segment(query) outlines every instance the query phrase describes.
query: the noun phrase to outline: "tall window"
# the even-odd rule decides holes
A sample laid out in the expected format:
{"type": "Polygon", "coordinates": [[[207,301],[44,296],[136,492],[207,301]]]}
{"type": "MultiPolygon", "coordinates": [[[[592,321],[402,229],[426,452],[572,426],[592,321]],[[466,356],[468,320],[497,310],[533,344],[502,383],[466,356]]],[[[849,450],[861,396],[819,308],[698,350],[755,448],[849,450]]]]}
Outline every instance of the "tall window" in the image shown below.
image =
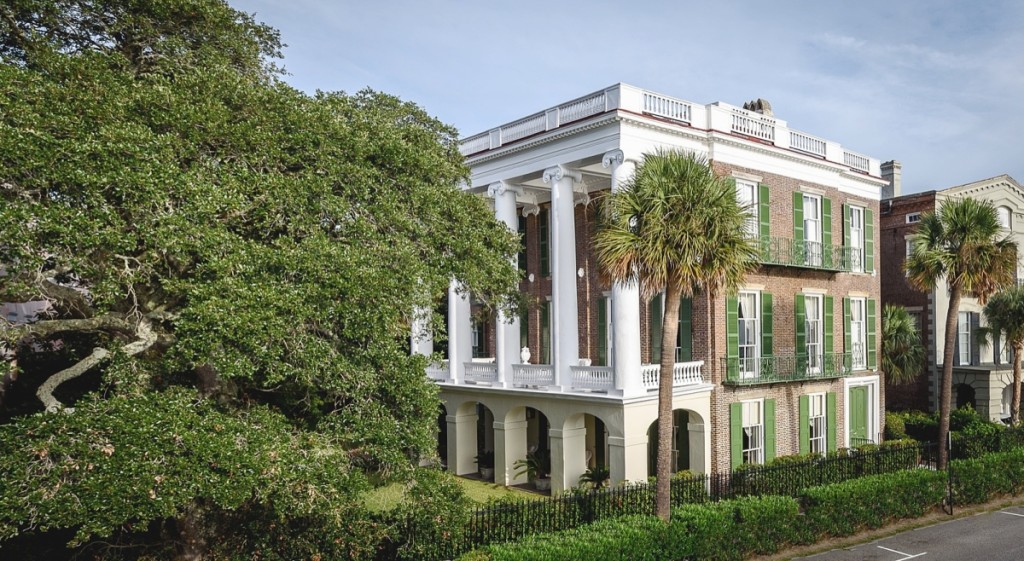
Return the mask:
{"type": "Polygon", "coordinates": [[[808,374],[821,374],[824,347],[823,343],[822,296],[818,295],[805,295],[805,319],[806,347],[808,374]]]}
{"type": "Polygon", "coordinates": [[[810,394],[808,402],[809,441],[810,453],[824,455],[827,449],[827,440],[826,433],[827,429],[826,410],[826,404],[825,393],[810,394]]]}
{"type": "Polygon", "coordinates": [[[862,298],[852,298],[850,301],[850,328],[852,348],[848,350],[852,355],[852,366],[854,370],[862,370],[867,368],[867,357],[865,307],[865,300],[862,298]]]}
{"type": "Polygon", "coordinates": [[[962,365],[969,365],[971,360],[971,325],[969,312],[958,312],[958,351],[957,364],[962,365]]]}
{"type": "Polygon", "coordinates": [[[543,301],[540,306],[540,345],[541,355],[539,364],[552,364],[551,357],[552,344],[551,331],[550,301],[543,301]]]}
{"type": "Polygon", "coordinates": [[[763,400],[742,402],[743,463],[750,464],[762,464],[764,460],[764,433],[763,400]]]}
{"type": "Polygon", "coordinates": [[[805,260],[807,265],[818,266],[822,265],[821,199],[813,195],[803,194],[803,224],[805,240],[805,260]]]}
{"type": "Polygon", "coordinates": [[[851,260],[852,270],[858,272],[864,271],[864,209],[860,207],[850,206],[850,228],[851,260]]]}
{"type": "Polygon", "coordinates": [[[739,371],[741,378],[750,378],[758,376],[759,368],[761,333],[759,312],[760,308],[758,294],[757,292],[740,292],[737,298],[738,303],[739,371]]]}
{"type": "Polygon", "coordinates": [[[736,191],[737,203],[746,209],[747,216],[744,228],[748,236],[755,238],[758,236],[758,228],[757,185],[751,182],[740,180],[736,180],[736,191]]]}
{"type": "Polygon", "coordinates": [[[1007,207],[997,207],[997,216],[1000,226],[1007,229],[1011,228],[1011,210],[1007,207]]]}
{"type": "Polygon", "coordinates": [[[487,357],[486,338],[486,323],[474,321],[472,325],[472,358],[483,358],[487,357]]]}

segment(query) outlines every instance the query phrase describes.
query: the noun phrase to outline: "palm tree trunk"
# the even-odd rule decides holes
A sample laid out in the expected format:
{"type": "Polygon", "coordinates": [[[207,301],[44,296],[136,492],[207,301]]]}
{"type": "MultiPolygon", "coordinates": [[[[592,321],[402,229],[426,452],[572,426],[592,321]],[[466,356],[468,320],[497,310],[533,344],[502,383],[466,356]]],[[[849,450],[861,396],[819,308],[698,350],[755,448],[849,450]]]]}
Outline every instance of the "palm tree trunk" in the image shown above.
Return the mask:
{"type": "Polygon", "coordinates": [[[953,359],[959,306],[961,299],[961,289],[957,286],[950,288],[950,298],[946,321],[943,361],[943,370],[940,390],[939,417],[939,450],[938,469],[945,469],[949,461],[948,446],[951,406],[953,359]]]}
{"type": "Polygon", "coordinates": [[[680,290],[669,282],[665,292],[665,309],[663,317],[659,388],[658,417],[658,441],[656,475],[656,515],[663,520],[668,521],[670,517],[671,505],[671,457],[673,434],[673,374],[680,302],[680,290]]]}
{"type": "Polygon", "coordinates": [[[1021,379],[1022,375],[1021,370],[1021,356],[1024,351],[1024,341],[1018,341],[1013,344],[1014,357],[1013,372],[1013,383],[1011,409],[1011,426],[1016,426],[1020,421],[1021,387],[1021,379]]]}

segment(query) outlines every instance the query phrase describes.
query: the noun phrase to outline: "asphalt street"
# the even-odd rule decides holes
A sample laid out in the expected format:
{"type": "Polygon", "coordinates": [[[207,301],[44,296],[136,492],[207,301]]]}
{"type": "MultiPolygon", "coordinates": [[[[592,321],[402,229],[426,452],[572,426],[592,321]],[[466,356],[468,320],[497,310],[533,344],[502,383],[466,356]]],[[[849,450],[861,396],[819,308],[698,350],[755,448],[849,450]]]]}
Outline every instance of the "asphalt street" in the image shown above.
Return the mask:
{"type": "Polygon", "coordinates": [[[1024,507],[1011,507],[999,511],[984,513],[913,530],[894,536],[847,548],[835,550],[799,559],[818,561],[907,561],[913,559],[924,561],[1023,561],[1024,557],[1024,507]]]}

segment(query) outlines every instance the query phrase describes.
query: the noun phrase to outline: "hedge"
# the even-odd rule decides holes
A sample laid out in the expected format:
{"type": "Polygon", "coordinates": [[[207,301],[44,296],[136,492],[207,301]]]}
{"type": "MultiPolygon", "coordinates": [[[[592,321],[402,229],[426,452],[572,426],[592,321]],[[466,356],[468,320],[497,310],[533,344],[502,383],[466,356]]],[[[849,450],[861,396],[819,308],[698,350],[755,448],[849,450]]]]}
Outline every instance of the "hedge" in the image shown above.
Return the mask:
{"type": "Polygon", "coordinates": [[[840,537],[850,535],[866,528],[878,528],[891,521],[906,518],[919,517],[935,506],[940,504],[944,496],[947,479],[945,472],[920,469],[866,477],[837,484],[807,489],[800,495],[808,528],[814,535],[809,537],[814,539],[826,536],[840,537]]]}
{"type": "Polygon", "coordinates": [[[668,535],[668,527],[655,517],[637,515],[603,520],[586,526],[558,533],[540,534],[527,537],[515,543],[493,545],[459,557],[463,561],[477,560],[512,561],[544,561],[552,559],[571,561],[618,561],[625,559],[640,561],[660,561],[666,559],[678,559],[674,552],[665,550],[672,542],[668,535]]]}
{"type": "Polygon", "coordinates": [[[1016,495],[1024,491],[1024,447],[1007,452],[990,454],[973,459],[957,460],[950,462],[953,478],[954,504],[967,504],[982,503],[1001,495],[1010,494],[1016,495]]]}

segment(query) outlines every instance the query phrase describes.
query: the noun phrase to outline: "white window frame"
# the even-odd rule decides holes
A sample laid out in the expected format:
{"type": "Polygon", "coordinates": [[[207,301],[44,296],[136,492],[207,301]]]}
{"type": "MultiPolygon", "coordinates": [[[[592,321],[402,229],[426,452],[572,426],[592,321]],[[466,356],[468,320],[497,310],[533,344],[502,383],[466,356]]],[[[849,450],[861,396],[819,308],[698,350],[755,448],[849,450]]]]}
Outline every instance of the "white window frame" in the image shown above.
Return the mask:
{"type": "Polygon", "coordinates": [[[804,241],[805,251],[805,264],[812,266],[821,266],[823,257],[822,238],[822,202],[820,196],[802,192],[804,241]],[[813,208],[815,217],[809,218],[808,208],[813,208]]]}
{"type": "Polygon", "coordinates": [[[910,213],[906,215],[906,223],[911,224],[920,222],[921,218],[921,212],[916,212],[914,213],[910,213]]]}
{"type": "Polygon", "coordinates": [[[739,179],[735,179],[736,196],[738,204],[747,207],[747,216],[744,224],[744,228],[748,237],[753,238],[757,238],[759,234],[759,215],[758,186],[755,182],[739,179]]]}
{"type": "Polygon", "coordinates": [[[742,455],[744,464],[764,464],[765,457],[764,399],[741,401],[741,417],[743,445],[742,455]]]}
{"type": "Polygon", "coordinates": [[[738,341],[738,371],[741,379],[749,379],[758,377],[760,373],[761,343],[762,336],[761,309],[761,295],[759,291],[740,291],[737,297],[737,309],[738,323],[737,327],[738,341]],[[743,304],[744,300],[752,301],[752,307],[753,317],[743,317],[744,308],[743,304]],[[744,344],[744,334],[748,329],[753,332],[753,341],[744,344]]]}
{"type": "Polygon", "coordinates": [[[814,454],[825,455],[827,451],[827,433],[828,429],[827,420],[827,410],[826,395],[823,393],[808,394],[808,396],[809,448],[810,453],[814,454]]]}
{"type": "Polygon", "coordinates": [[[851,260],[852,270],[855,272],[864,272],[865,249],[864,228],[865,208],[857,206],[850,206],[850,228],[851,260]]]}
{"type": "Polygon", "coordinates": [[[1009,230],[1012,226],[1012,213],[1011,209],[1005,206],[997,207],[997,216],[1000,226],[1009,230]]]}
{"type": "Polygon", "coordinates": [[[957,352],[957,365],[970,365],[971,359],[971,345],[970,312],[958,312],[957,323],[958,336],[959,336],[957,352]]]}
{"type": "Polygon", "coordinates": [[[855,297],[850,299],[850,320],[852,364],[853,370],[867,370],[867,346],[866,299],[861,297],[855,297]]]}
{"type": "Polygon", "coordinates": [[[823,307],[824,297],[820,294],[804,294],[805,332],[806,346],[804,350],[807,356],[808,375],[820,374],[822,370],[822,364],[824,353],[824,312],[823,307]],[[817,317],[812,317],[811,310],[813,305],[817,317]]]}

